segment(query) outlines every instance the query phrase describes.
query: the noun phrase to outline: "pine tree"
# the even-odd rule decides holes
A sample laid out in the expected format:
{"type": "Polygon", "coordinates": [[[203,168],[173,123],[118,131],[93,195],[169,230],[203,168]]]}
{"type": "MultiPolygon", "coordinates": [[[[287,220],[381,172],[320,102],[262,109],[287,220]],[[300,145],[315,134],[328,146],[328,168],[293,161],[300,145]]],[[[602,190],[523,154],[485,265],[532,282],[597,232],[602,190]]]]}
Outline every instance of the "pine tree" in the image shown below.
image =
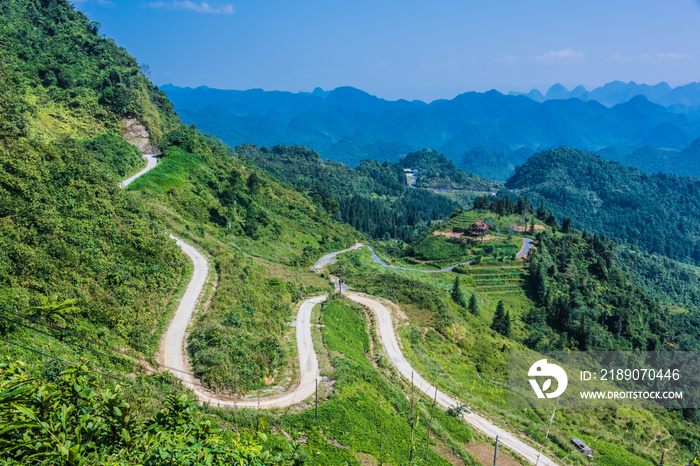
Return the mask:
{"type": "Polygon", "coordinates": [[[476,296],[475,294],[471,294],[471,295],[468,306],[469,312],[474,315],[477,316],[479,315],[479,311],[476,296]]]}
{"type": "Polygon", "coordinates": [[[466,303],[460,289],[459,275],[455,279],[452,290],[451,295],[452,298],[455,303],[464,308],[466,307],[466,303]]]}
{"type": "Polygon", "coordinates": [[[498,333],[505,336],[510,336],[510,331],[511,327],[510,318],[509,312],[506,314],[503,301],[499,301],[490,328],[494,330],[498,333]]]}
{"type": "MultiPolygon", "coordinates": [[[[512,325],[509,311],[507,311],[504,318],[503,327],[504,332],[502,334],[505,336],[509,338],[511,337],[512,329],[512,325]]],[[[498,303],[502,303],[502,300],[501,302],[498,303]]]]}
{"type": "Polygon", "coordinates": [[[571,218],[565,218],[562,225],[561,232],[564,233],[570,233],[572,229],[572,222],[571,218]]]}
{"type": "Polygon", "coordinates": [[[545,207],[544,199],[542,199],[541,202],[540,206],[536,213],[536,215],[538,219],[543,220],[546,218],[547,214],[545,207]]]}

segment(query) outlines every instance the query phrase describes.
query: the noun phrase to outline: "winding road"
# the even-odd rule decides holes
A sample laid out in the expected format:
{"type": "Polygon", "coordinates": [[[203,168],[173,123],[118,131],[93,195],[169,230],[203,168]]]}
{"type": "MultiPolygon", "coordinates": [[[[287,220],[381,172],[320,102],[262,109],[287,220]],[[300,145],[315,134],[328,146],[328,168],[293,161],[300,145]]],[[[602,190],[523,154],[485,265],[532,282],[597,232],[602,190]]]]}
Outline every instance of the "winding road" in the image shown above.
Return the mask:
{"type": "MultiPolygon", "coordinates": [[[[299,306],[296,323],[296,332],[300,369],[300,379],[290,390],[282,394],[255,399],[228,399],[209,392],[199,385],[190,370],[186,352],[187,330],[208,277],[209,265],[207,258],[192,246],[178,238],[169,235],[192,261],[194,266],[193,274],[171,322],[163,336],[160,349],[164,366],[194,391],[200,401],[219,406],[266,408],[289,406],[303,401],[314,394],[320,374],[318,360],[314,350],[311,329],[311,314],[314,307],[327,299],[325,295],[306,299],[299,306]]],[[[376,317],[378,333],[388,356],[401,375],[429,397],[435,397],[439,405],[446,409],[461,403],[438,390],[415,371],[404,357],[397,340],[391,313],[379,300],[363,294],[347,291],[346,297],[372,310],[376,317]]],[[[544,466],[558,466],[546,456],[539,456],[536,449],[477,414],[471,412],[462,415],[465,421],[484,434],[492,438],[498,436],[500,443],[534,464],[538,462],[544,466]]],[[[364,247],[360,242],[348,249],[324,255],[310,268],[318,272],[326,265],[335,261],[337,255],[364,247]]],[[[120,184],[122,189],[142,175],[155,167],[155,156],[143,155],[147,162],[146,168],[120,184]]],[[[376,262],[388,267],[399,268],[385,264],[369,247],[376,262]]],[[[449,271],[460,263],[455,265],[439,271],[449,271]]],[[[530,245],[523,244],[526,253],[530,245]]],[[[439,272],[418,270],[422,272],[439,272]]]]}
{"type": "Polygon", "coordinates": [[[143,154],[142,157],[147,161],[147,166],[142,170],[137,173],[131,177],[123,181],[118,186],[123,189],[125,188],[135,180],[155,167],[157,163],[157,154],[143,154]]]}

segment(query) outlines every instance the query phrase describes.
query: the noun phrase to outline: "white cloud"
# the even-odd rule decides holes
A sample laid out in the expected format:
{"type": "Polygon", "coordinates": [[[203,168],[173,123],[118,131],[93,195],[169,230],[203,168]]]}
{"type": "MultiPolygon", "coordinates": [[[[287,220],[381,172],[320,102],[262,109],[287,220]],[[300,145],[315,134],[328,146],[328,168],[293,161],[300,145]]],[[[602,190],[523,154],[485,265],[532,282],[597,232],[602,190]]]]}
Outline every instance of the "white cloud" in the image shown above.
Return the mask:
{"type": "Polygon", "coordinates": [[[668,60],[683,60],[691,58],[683,53],[678,53],[668,52],[666,53],[657,53],[653,54],[647,53],[640,54],[635,57],[626,56],[620,53],[616,53],[609,57],[608,61],[621,63],[640,62],[651,62],[655,63],[668,60]]]}
{"type": "Polygon", "coordinates": [[[115,5],[112,1],[108,0],[97,0],[97,3],[100,5],[108,7],[114,7],[115,5]]]}
{"type": "Polygon", "coordinates": [[[643,54],[639,56],[640,59],[645,60],[661,61],[666,60],[680,60],[690,58],[686,54],[680,53],[666,52],[668,53],[647,54],[643,54]]]}
{"type": "Polygon", "coordinates": [[[212,5],[205,1],[199,2],[195,2],[188,0],[184,0],[180,1],[162,1],[150,2],[149,5],[152,8],[162,8],[172,10],[188,10],[200,13],[217,14],[233,14],[234,10],[233,6],[229,4],[216,4],[212,5]]]}
{"type": "Polygon", "coordinates": [[[540,63],[563,63],[567,62],[569,63],[582,61],[585,55],[572,49],[563,49],[556,51],[551,51],[540,56],[534,57],[534,61],[540,63]]]}
{"type": "Polygon", "coordinates": [[[493,60],[498,63],[503,63],[510,64],[515,63],[519,60],[517,56],[511,55],[504,55],[506,56],[494,58],[496,59],[493,60]]]}
{"type": "Polygon", "coordinates": [[[610,61],[621,63],[626,63],[631,61],[632,59],[628,56],[626,56],[621,53],[615,53],[607,60],[610,61]]]}

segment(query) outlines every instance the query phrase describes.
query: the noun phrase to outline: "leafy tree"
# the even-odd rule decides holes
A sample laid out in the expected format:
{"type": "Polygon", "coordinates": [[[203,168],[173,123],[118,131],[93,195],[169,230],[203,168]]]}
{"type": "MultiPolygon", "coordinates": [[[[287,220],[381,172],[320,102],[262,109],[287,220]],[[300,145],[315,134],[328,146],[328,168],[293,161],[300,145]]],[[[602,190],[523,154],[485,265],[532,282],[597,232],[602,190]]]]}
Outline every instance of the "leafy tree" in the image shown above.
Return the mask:
{"type": "Polygon", "coordinates": [[[82,465],[99,464],[117,466],[136,464],[199,464],[220,465],[237,464],[290,466],[303,463],[306,456],[291,443],[283,442],[282,448],[270,451],[262,445],[267,439],[264,434],[242,436],[219,428],[216,422],[199,414],[196,401],[185,395],[170,395],[165,399],[164,408],[154,415],[144,416],[141,412],[143,400],[129,401],[122,387],[105,388],[105,380],[101,380],[84,365],[63,368],[53,365],[47,366],[42,378],[30,378],[21,362],[0,363],[0,417],[2,424],[0,435],[0,462],[9,465],[40,465],[49,464],[82,465]]]}

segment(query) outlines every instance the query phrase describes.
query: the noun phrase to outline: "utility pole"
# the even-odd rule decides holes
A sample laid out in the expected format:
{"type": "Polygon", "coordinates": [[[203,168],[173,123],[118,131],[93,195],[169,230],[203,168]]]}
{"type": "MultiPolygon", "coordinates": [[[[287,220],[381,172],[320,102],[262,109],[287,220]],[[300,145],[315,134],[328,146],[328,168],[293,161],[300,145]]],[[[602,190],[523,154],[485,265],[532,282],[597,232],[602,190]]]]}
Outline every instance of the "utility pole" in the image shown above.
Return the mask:
{"type": "Polygon", "coordinates": [[[414,396],[414,387],[413,383],[414,377],[414,373],[412,370],[411,383],[411,394],[410,413],[410,418],[411,424],[413,421],[413,416],[414,396]]]}
{"type": "Polygon", "coordinates": [[[556,401],[555,406],[551,417],[549,423],[545,438],[543,441],[541,448],[536,461],[535,466],[538,466],[539,461],[546,441],[552,424],[558,404],[559,398],[557,398],[557,403],[556,401]]]}
{"type": "Polygon", "coordinates": [[[339,262],[340,267],[339,282],[339,297],[342,298],[342,281],[343,263],[341,262],[339,262]]]}
{"type": "Polygon", "coordinates": [[[493,465],[496,466],[497,466],[498,450],[498,448],[499,438],[497,434],[496,439],[494,455],[494,461],[493,465]]]}
{"type": "Polygon", "coordinates": [[[435,392],[434,399],[431,410],[431,414],[429,422],[429,426],[426,443],[426,447],[424,459],[424,466],[427,464],[427,459],[429,447],[430,436],[434,411],[436,401],[437,393],[437,386],[435,386],[435,392]]]}
{"type": "Polygon", "coordinates": [[[318,419],[318,379],[316,379],[315,382],[315,420],[317,423],[318,419]]]}
{"type": "Polygon", "coordinates": [[[382,461],[383,443],[382,438],[383,440],[383,419],[381,413],[381,399],[379,402],[379,407],[380,429],[380,438],[379,440],[380,444],[379,457],[378,466],[382,466],[383,462],[382,461]]]}
{"type": "Polygon", "coordinates": [[[415,421],[413,417],[413,397],[411,400],[411,417],[410,421],[411,427],[411,437],[410,446],[409,461],[408,465],[412,465],[412,459],[414,448],[414,439],[415,421]]]}

